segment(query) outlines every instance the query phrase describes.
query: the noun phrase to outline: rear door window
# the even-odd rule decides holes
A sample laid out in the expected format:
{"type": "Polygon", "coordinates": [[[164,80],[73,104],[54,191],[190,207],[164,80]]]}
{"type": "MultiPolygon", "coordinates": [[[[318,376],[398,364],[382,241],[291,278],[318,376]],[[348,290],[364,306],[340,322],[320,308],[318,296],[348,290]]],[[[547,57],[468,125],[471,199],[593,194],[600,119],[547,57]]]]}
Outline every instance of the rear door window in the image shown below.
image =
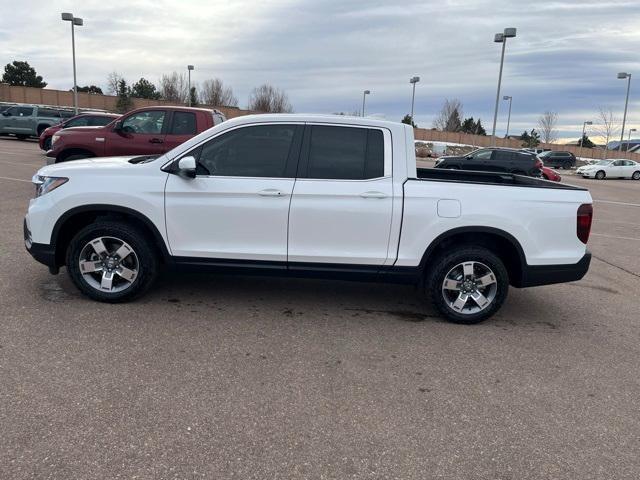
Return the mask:
{"type": "Polygon", "coordinates": [[[51,118],[51,117],[55,118],[60,117],[60,112],[57,110],[52,109],[48,108],[38,108],[38,116],[41,117],[47,117],[51,118]]]}
{"type": "Polygon", "coordinates": [[[68,121],[65,125],[67,127],[72,127],[87,126],[88,124],[89,117],[84,116],[82,117],[74,118],[68,121]]]}
{"type": "Polygon", "coordinates": [[[173,114],[172,124],[170,129],[169,134],[178,135],[194,135],[197,133],[196,124],[196,116],[194,112],[189,112],[175,111],[173,114]]]}
{"type": "Polygon", "coordinates": [[[308,178],[326,179],[359,180],[384,177],[384,139],[382,131],[375,129],[335,126],[324,126],[316,125],[311,127],[311,134],[309,140],[309,148],[307,174],[308,178]]]}
{"type": "Polygon", "coordinates": [[[513,152],[499,150],[495,150],[491,160],[502,161],[512,161],[514,158],[513,152]]]}
{"type": "Polygon", "coordinates": [[[91,126],[104,126],[114,121],[114,118],[110,117],[100,116],[95,116],[93,117],[89,117],[89,120],[88,125],[91,126]]]}
{"type": "Polygon", "coordinates": [[[32,116],[34,109],[33,107],[17,107],[17,116],[32,116]]]}

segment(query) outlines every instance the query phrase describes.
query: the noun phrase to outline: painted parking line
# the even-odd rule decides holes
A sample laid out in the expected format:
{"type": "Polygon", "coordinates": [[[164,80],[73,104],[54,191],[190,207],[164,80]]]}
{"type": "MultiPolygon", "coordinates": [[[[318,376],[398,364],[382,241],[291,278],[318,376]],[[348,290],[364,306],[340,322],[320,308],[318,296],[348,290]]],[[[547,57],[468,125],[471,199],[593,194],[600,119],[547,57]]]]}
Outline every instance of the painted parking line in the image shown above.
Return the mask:
{"type": "Polygon", "coordinates": [[[2,164],[15,165],[22,166],[37,167],[41,167],[46,165],[24,162],[19,163],[17,162],[13,162],[2,160],[0,160],[0,163],[2,164]]]}
{"type": "Polygon", "coordinates": [[[618,205],[640,207],[640,204],[623,202],[612,201],[604,200],[594,199],[594,202],[599,203],[611,204],[618,205]]]}
{"type": "Polygon", "coordinates": [[[0,179],[5,180],[15,181],[28,183],[32,183],[30,180],[18,179],[17,178],[5,177],[0,176],[0,179]]]}
{"type": "Polygon", "coordinates": [[[640,238],[627,237],[619,236],[607,235],[605,234],[591,233],[591,236],[595,236],[607,238],[625,240],[640,241],[640,238]]]}

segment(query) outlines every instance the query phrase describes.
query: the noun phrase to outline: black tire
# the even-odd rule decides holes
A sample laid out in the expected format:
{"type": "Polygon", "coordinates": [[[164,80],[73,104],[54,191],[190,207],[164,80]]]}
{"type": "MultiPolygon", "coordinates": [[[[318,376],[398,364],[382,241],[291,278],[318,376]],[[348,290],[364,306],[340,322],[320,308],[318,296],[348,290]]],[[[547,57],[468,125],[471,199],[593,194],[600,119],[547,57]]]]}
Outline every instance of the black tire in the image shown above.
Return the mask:
{"type": "Polygon", "coordinates": [[[43,126],[39,126],[37,130],[37,136],[40,137],[43,131],[50,127],[49,125],[41,125],[43,126]]]}
{"type": "Polygon", "coordinates": [[[632,175],[631,179],[632,178],[634,180],[640,180],[640,171],[635,171],[632,175]]]}
{"type": "Polygon", "coordinates": [[[51,148],[51,141],[52,141],[51,137],[47,137],[43,142],[43,150],[46,151],[50,150],[51,148]]]}
{"type": "Polygon", "coordinates": [[[603,180],[606,176],[606,174],[604,171],[600,170],[595,175],[595,179],[599,180],[603,180]]]}
{"type": "Polygon", "coordinates": [[[561,168],[564,170],[567,170],[571,168],[571,166],[570,162],[567,162],[563,163],[561,168]]]}
{"type": "MultiPolygon", "coordinates": [[[[475,324],[483,321],[495,314],[501,307],[507,296],[509,285],[508,273],[501,259],[486,248],[471,246],[460,246],[438,256],[430,265],[425,284],[426,293],[435,308],[448,320],[454,323],[465,324],[475,324]],[[476,312],[471,311],[465,312],[463,307],[461,311],[454,310],[450,298],[446,298],[447,293],[456,295],[454,290],[444,290],[443,285],[448,274],[461,264],[471,262],[488,268],[493,275],[493,284],[483,289],[476,289],[476,292],[489,295],[484,298],[491,301],[483,308],[470,297],[466,304],[472,309],[471,301],[475,304],[475,308],[481,308],[476,312]],[[493,288],[494,284],[496,289],[491,292],[487,289],[493,288]]],[[[460,297],[465,292],[458,290],[460,297]]]]}
{"type": "MultiPolygon", "coordinates": [[[[153,247],[153,241],[137,228],[127,223],[114,221],[97,221],[80,230],[71,241],[66,253],[66,263],[69,276],[78,289],[88,297],[101,302],[114,303],[129,301],[145,293],[151,286],[157,277],[159,268],[158,253],[153,247]],[[124,242],[130,246],[133,254],[123,255],[133,261],[131,257],[135,257],[136,270],[137,274],[131,282],[127,281],[117,273],[117,267],[112,274],[114,289],[125,285],[124,290],[118,291],[104,291],[89,282],[98,283],[98,277],[106,274],[106,269],[102,268],[101,272],[86,273],[81,271],[80,262],[84,256],[89,243],[99,238],[104,238],[105,242],[113,240],[124,242]]],[[[98,256],[96,262],[101,263],[98,256]]]]}
{"type": "Polygon", "coordinates": [[[28,135],[20,134],[16,134],[16,138],[21,141],[23,141],[27,139],[28,137],[28,135]]]}

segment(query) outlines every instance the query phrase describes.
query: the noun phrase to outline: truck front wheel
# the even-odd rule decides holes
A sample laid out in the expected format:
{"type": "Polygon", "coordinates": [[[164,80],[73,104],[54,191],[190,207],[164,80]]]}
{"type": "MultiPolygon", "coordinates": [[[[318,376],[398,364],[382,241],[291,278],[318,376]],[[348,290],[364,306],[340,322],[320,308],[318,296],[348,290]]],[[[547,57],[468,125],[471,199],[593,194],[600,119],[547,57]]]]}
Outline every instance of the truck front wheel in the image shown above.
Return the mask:
{"type": "Polygon", "coordinates": [[[95,300],[112,303],[130,300],[144,293],[152,284],[158,274],[158,262],[157,253],[144,233],[129,224],[110,221],[98,221],[80,230],[71,241],[67,250],[66,263],[69,274],[73,282],[82,293],[95,300]]]}
{"type": "Polygon", "coordinates": [[[507,271],[502,261],[496,255],[486,248],[469,246],[464,246],[442,253],[430,265],[426,281],[426,290],[435,308],[451,322],[465,324],[475,324],[487,319],[499,310],[506,298],[509,286],[509,279],[507,271]]]}

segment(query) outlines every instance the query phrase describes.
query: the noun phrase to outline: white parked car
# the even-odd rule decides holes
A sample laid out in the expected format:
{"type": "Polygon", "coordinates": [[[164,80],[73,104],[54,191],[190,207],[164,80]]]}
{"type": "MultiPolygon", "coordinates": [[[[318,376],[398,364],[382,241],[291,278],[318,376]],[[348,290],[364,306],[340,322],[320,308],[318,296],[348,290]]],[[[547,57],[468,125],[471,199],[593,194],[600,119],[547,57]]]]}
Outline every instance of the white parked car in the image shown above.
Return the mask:
{"type": "Polygon", "coordinates": [[[606,160],[600,160],[592,164],[579,167],[576,171],[577,175],[581,175],[585,178],[595,178],[599,180],[606,178],[631,178],[635,180],[640,180],[640,163],[631,160],[621,159],[608,159],[606,160]]]}
{"type": "Polygon", "coordinates": [[[70,161],[42,168],[33,179],[38,188],[24,221],[25,245],[34,257],[56,273],[64,265],[78,289],[93,299],[108,302],[126,301],[149,289],[161,266],[278,275],[328,277],[410,283],[417,285],[447,319],[462,323],[476,323],[494,314],[504,302],[509,286],[524,287],[580,280],[588,270],[591,255],[586,248],[592,217],[592,198],[586,189],[505,173],[416,168],[413,129],[408,125],[364,118],[312,115],[256,115],[239,117],[217,125],[160,156],[98,158],[70,161]]]}

